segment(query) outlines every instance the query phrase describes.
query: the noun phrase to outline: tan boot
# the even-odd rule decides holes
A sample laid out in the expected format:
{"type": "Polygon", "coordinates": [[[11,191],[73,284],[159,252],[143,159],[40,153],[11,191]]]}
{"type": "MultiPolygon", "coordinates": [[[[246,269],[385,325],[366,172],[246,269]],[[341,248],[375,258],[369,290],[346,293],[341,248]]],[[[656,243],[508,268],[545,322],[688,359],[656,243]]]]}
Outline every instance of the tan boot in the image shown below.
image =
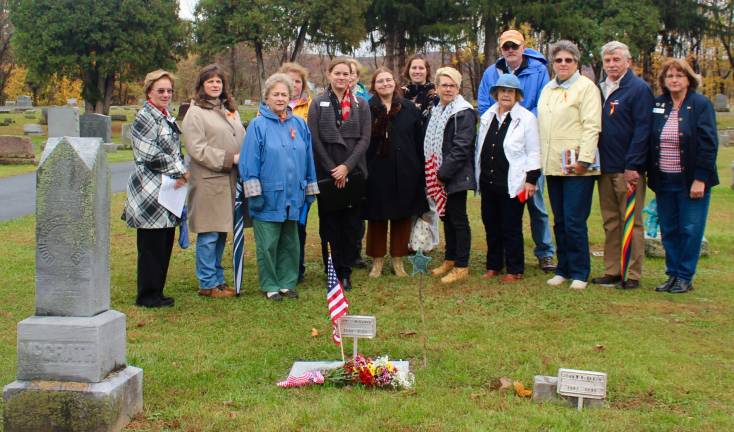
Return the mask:
{"type": "Polygon", "coordinates": [[[392,257],[392,262],[393,270],[396,276],[399,277],[407,277],[408,275],[405,270],[403,265],[403,261],[402,257],[392,257]]]}
{"type": "Polygon", "coordinates": [[[381,258],[373,258],[373,264],[371,270],[369,274],[369,277],[373,278],[377,278],[381,276],[382,271],[384,262],[384,257],[379,257],[381,258]]]}
{"type": "Polygon", "coordinates": [[[459,281],[460,280],[467,279],[469,275],[468,266],[463,268],[454,268],[445,276],[441,280],[442,283],[447,284],[459,281]]]}
{"type": "Polygon", "coordinates": [[[439,276],[443,275],[453,269],[455,264],[455,261],[451,260],[444,260],[441,266],[438,267],[432,270],[431,274],[434,276],[439,276]]]}

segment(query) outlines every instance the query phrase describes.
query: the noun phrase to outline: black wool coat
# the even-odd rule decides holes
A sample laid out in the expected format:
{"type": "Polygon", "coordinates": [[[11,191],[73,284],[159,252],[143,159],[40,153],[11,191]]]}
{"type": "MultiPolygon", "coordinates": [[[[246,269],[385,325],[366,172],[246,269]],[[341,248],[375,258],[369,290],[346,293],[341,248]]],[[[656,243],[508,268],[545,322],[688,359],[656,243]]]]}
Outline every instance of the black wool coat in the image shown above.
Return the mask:
{"type": "Polygon", "coordinates": [[[368,220],[392,220],[421,215],[429,209],[426,201],[422,133],[422,118],[420,112],[411,101],[401,98],[394,100],[389,114],[378,96],[374,96],[369,102],[372,115],[372,131],[370,143],[367,153],[367,169],[370,174],[367,183],[367,205],[363,207],[363,217],[368,220]]]}

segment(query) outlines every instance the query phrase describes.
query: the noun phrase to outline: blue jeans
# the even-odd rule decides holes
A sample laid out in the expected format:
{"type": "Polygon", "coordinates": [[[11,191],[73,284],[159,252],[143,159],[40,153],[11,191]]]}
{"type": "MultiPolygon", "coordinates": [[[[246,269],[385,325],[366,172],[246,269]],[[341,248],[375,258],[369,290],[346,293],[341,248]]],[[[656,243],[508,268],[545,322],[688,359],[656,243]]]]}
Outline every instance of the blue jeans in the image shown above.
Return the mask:
{"type": "Polygon", "coordinates": [[[554,214],[554,231],[556,240],[558,263],[556,270],[556,274],[568,279],[587,281],[590,273],[590,261],[587,222],[590,213],[595,181],[595,176],[548,176],[546,180],[552,209],[554,214]]]}
{"type": "Polygon", "coordinates": [[[200,289],[212,289],[224,283],[224,270],[221,263],[227,236],[227,233],[219,232],[208,232],[204,233],[198,233],[196,244],[196,276],[199,281],[199,285],[200,289]]]}
{"type": "Polygon", "coordinates": [[[546,176],[542,175],[538,179],[536,185],[536,192],[531,199],[527,201],[527,206],[530,217],[530,221],[532,237],[535,244],[534,255],[539,258],[548,257],[553,257],[555,250],[552,240],[548,213],[545,206],[543,194],[544,180],[546,176]]]}
{"type": "Polygon", "coordinates": [[[662,240],[665,251],[666,274],[690,282],[695,274],[700,252],[710,201],[710,190],[706,191],[703,197],[699,199],[690,199],[690,190],[683,174],[669,174],[661,173],[656,195],[662,240]]]}

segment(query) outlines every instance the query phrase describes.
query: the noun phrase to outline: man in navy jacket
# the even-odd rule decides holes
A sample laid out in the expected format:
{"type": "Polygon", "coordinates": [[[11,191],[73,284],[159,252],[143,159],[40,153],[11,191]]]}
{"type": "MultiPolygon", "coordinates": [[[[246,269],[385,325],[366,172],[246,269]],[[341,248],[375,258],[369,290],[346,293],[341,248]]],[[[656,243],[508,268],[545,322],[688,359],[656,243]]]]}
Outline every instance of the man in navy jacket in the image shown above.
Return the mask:
{"type": "Polygon", "coordinates": [[[599,179],[599,199],[605,234],[604,258],[605,275],[591,279],[593,284],[614,285],[623,289],[638,288],[641,275],[644,252],[644,239],[642,217],[646,187],[644,173],[646,167],[650,132],[652,121],[653,95],[650,87],[630,70],[630,53],[627,45],[613,40],[602,47],[603,68],[607,78],[599,84],[604,100],[602,114],[602,128],[598,145],[602,173],[599,179]],[[636,190],[636,207],[630,252],[628,279],[624,283],[620,261],[623,235],[627,192],[632,189],[636,190]]]}
{"type": "MultiPolygon", "coordinates": [[[[526,47],[524,36],[516,30],[507,30],[500,35],[499,43],[502,56],[485,70],[478,90],[478,108],[480,115],[489,109],[496,101],[491,97],[490,90],[502,74],[511,73],[517,76],[522,87],[523,99],[520,104],[537,116],[537,103],[542,90],[549,80],[546,60],[541,53],[526,47]]],[[[537,189],[533,197],[528,200],[528,209],[531,219],[530,225],[533,239],[536,245],[534,253],[538,259],[540,268],[547,272],[555,270],[553,259],[555,250],[552,241],[548,214],[543,198],[544,176],[541,175],[536,184],[537,189]]]]}

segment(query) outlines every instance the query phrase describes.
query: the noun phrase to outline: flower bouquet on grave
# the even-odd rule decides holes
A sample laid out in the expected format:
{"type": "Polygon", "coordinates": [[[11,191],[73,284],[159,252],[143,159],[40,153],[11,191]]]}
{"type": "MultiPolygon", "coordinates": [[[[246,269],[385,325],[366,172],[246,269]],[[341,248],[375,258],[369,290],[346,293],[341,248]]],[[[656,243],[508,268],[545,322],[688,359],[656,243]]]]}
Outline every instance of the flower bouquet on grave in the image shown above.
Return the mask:
{"type": "Polygon", "coordinates": [[[398,370],[389,360],[388,356],[382,356],[375,359],[359,355],[353,360],[349,360],[342,366],[335,369],[322,371],[324,377],[324,381],[339,386],[358,385],[366,387],[388,388],[400,390],[409,389],[413,387],[415,379],[414,375],[407,371],[398,370]]]}

